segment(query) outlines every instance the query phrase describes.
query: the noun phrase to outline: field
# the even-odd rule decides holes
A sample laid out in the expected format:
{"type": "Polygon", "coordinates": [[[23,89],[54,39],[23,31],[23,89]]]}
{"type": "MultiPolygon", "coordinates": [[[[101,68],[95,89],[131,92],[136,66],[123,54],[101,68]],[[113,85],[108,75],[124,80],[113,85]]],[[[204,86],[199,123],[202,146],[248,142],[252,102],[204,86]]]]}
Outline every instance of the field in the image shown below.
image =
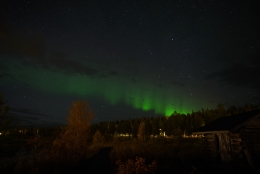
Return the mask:
{"type": "Polygon", "coordinates": [[[75,156],[75,154],[53,149],[53,137],[41,137],[14,135],[12,136],[1,136],[1,144],[0,173],[86,173],[166,173],[221,173],[225,172],[234,173],[241,173],[249,169],[239,170],[230,165],[223,165],[211,162],[203,156],[199,138],[182,138],[172,139],[162,137],[148,140],[146,141],[139,141],[135,139],[118,137],[120,138],[112,138],[108,141],[92,143],[89,143],[80,156],[75,156]]]}

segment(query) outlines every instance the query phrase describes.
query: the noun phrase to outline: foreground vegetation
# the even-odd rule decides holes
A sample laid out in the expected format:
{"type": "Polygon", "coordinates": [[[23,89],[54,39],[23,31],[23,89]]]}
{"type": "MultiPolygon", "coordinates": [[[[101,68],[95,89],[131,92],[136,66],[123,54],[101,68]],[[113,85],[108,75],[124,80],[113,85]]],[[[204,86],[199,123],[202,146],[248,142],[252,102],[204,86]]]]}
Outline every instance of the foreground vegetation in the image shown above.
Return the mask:
{"type": "Polygon", "coordinates": [[[1,136],[1,142],[0,173],[72,173],[76,172],[89,173],[146,173],[171,173],[219,173],[223,172],[236,173],[242,173],[232,165],[225,166],[214,163],[204,157],[201,148],[200,138],[171,138],[159,137],[145,141],[141,141],[137,139],[121,137],[115,137],[109,141],[103,139],[104,137],[96,134],[89,141],[84,149],[80,149],[78,154],[70,153],[67,149],[58,150],[55,145],[56,137],[24,136],[21,140],[18,135],[1,136]],[[102,152],[103,149],[107,150],[102,152]]]}
{"type": "MultiPolygon", "coordinates": [[[[186,117],[176,114],[169,118],[161,117],[151,119],[145,118],[112,123],[113,122],[105,122],[94,125],[90,124],[94,114],[86,101],[78,101],[73,103],[69,111],[68,124],[67,126],[51,128],[26,128],[6,129],[2,130],[0,138],[0,173],[105,173],[133,174],[138,173],[217,173],[230,172],[238,173],[248,168],[242,170],[230,165],[223,166],[212,162],[205,158],[201,150],[201,138],[184,138],[183,134],[191,127],[202,125],[203,119],[208,118],[206,112],[196,113],[191,117],[186,117]],[[170,135],[166,137],[165,132],[170,135]]],[[[223,113],[229,113],[219,105],[217,114],[219,118],[223,113]]],[[[7,111],[7,107],[3,113],[7,111]]],[[[4,125],[6,126],[6,120],[4,125]]]]}
{"type": "MultiPolygon", "coordinates": [[[[4,155],[2,153],[0,164],[1,162],[0,173],[62,173],[66,172],[71,173],[77,170],[89,171],[90,172],[95,171],[95,167],[88,165],[89,159],[92,160],[94,155],[102,149],[108,147],[112,147],[108,154],[102,154],[95,165],[98,169],[100,166],[104,157],[109,159],[105,162],[110,164],[108,169],[113,173],[125,173],[126,168],[133,168],[133,166],[138,165],[141,171],[144,169],[149,167],[149,173],[173,171],[180,171],[186,173],[192,171],[192,166],[196,166],[196,160],[201,160],[199,139],[172,139],[170,140],[165,138],[155,139],[144,142],[136,140],[130,140],[126,138],[115,138],[113,141],[100,143],[89,143],[84,151],[82,151],[81,155],[75,154],[70,154],[65,151],[58,151],[53,145],[49,144],[49,146],[45,143],[48,138],[44,137],[37,138],[27,137],[28,141],[20,142],[20,148],[16,141],[16,147],[8,147],[4,148],[9,150],[8,154],[4,155]]],[[[5,140],[6,146],[15,143],[13,142],[8,142],[5,140]]]]}

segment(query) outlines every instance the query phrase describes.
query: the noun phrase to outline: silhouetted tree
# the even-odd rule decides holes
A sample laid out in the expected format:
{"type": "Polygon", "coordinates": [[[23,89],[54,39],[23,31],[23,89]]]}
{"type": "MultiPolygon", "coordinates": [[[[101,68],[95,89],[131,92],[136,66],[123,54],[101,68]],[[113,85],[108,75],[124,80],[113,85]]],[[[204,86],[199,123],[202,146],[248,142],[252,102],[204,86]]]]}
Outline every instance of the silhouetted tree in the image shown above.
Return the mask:
{"type": "Polygon", "coordinates": [[[161,130],[160,125],[160,118],[158,117],[156,117],[152,119],[151,124],[152,128],[152,132],[153,136],[159,135],[160,133],[160,128],[161,130]]]}
{"type": "Polygon", "coordinates": [[[7,126],[10,122],[11,120],[10,118],[6,118],[4,117],[8,110],[9,110],[9,106],[7,105],[6,105],[8,101],[6,99],[6,102],[2,93],[0,93],[0,131],[3,131],[7,126]]]}
{"type": "Polygon", "coordinates": [[[242,107],[229,106],[226,110],[223,104],[219,104],[216,109],[202,109],[198,111],[186,114],[186,115],[175,112],[169,117],[162,116],[154,117],[146,117],[124,120],[112,122],[105,122],[99,123],[96,128],[95,125],[92,126],[94,131],[93,134],[98,128],[102,134],[104,133],[100,130],[110,130],[107,132],[114,134],[115,132],[120,133],[126,134],[127,133],[132,134],[133,138],[138,138],[138,131],[140,127],[141,122],[145,123],[145,140],[152,135],[159,135],[164,132],[168,135],[172,135],[179,136],[184,133],[187,135],[191,135],[193,131],[206,124],[218,118],[222,117],[236,114],[249,111],[260,108],[259,105],[246,105],[242,107]]]}
{"type": "Polygon", "coordinates": [[[114,135],[116,130],[116,126],[115,122],[110,122],[109,127],[109,135],[114,135]]]}
{"type": "Polygon", "coordinates": [[[169,117],[168,116],[167,121],[164,128],[166,135],[170,136],[171,134],[172,136],[172,127],[173,123],[171,117],[169,117]]]}
{"type": "Polygon", "coordinates": [[[191,135],[193,130],[192,129],[192,119],[190,114],[186,114],[188,115],[185,117],[185,134],[187,135],[191,135]]]}
{"type": "Polygon", "coordinates": [[[192,125],[192,129],[193,131],[199,128],[205,124],[205,123],[199,112],[193,112],[192,114],[191,121],[192,125]]]}
{"type": "Polygon", "coordinates": [[[183,131],[178,127],[173,130],[173,135],[176,137],[181,137],[183,135],[183,131]]]}
{"type": "Polygon", "coordinates": [[[139,122],[138,119],[134,119],[133,122],[133,126],[132,130],[133,128],[132,132],[133,136],[132,134],[133,138],[137,138],[138,130],[139,126],[139,122]]]}
{"type": "Polygon", "coordinates": [[[145,138],[146,140],[150,139],[150,135],[152,134],[152,126],[149,118],[148,117],[145,121],[145,138]]]}
{"type": "Polygon", "coordinates": [[[218,104],[217,108],[218,116],[219,117],[223,117],[227,115],[226,110],[223,104],[218,104]]]}
{"type": "Polygon", "coordinates": [[[124,134],[130,134],[131,132],[131,122],[128,118],[128,120],[124,120],[121,124],[121,133],[124,134]]]}

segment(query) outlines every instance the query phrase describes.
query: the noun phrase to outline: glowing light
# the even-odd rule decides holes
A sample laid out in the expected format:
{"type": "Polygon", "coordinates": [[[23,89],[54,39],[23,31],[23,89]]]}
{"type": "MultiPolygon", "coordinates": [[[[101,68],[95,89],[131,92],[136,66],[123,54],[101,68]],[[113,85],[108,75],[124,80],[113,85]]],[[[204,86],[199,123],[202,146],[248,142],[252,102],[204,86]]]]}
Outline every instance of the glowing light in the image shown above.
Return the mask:
{"type": "MultiPolygon", "coordinates": [[[[55,72],[50,70],[43,73],[42,69],[37,69],[21,65],[20,64],[19,77],[15,80],[28,85],[42,91],[63,95],[77,95],[83,97],[95,97],[105,101],[113,105],[123,103],[132,107],[135,109],[140,109],[144,111],[153,111],[157,114],[168,116],[172,115],[175,111],[179,113],[190,113],[194,109],[199,109],[202,104],[191,99],[190,96],[180,92],[176,92],[173,87],[167,91],[163,90],[159,87],[153,85],[149,82],[144,81],[139,84],[132,83],[131,80],[127,80],[124,78],[117,77],[117,78],[112,77],[99,79],[98,77],[94,78],[80,74],[68,74],[61,72],[55,72]]],[[[10,71],[15,71],[16,67],[10,65],[10,71]]]]}
{"type": "Polygon", "coordinates": [[[171,107],[167,107],[165,110],[165,114],[166,116],[170,116],[174,113],[174,109],[171,107]]]}

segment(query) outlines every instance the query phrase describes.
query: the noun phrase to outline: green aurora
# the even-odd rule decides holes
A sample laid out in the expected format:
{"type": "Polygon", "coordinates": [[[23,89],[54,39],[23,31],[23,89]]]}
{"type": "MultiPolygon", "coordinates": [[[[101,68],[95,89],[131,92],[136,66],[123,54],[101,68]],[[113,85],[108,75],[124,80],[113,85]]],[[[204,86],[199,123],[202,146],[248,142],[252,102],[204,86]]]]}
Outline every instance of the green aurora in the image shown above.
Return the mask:
{"type": "Polygon", "coordinates": [[[25,66],[17,63],[15,66],[9,66],[9,73],[13,75],[16,79],[6,81],[5,84],[11,85],[15,83],[22,83],[32,88],[37,89],[42,92],[59,94],[62,95],[76,95],[82,97],[96,97],[112,105],[116,105],[122,103],[130,106],[135,109],[140,109],[144,111],[154,111],[155,114],[169,116],[175,112],[173,111],[184,114],[190,113],[193,109],[199,109],[201,105],[197,102],[187,95],[183,95],[177,88],[170,87],[166,90],[155,85],[151,84],[151,82],[142,81],[141,83],[134,83],[126,77],[112,77],[102,78],[97,76],[93,77],[76,73],[74,74],[41,68],[34,68],[29,66],[25,66]]]}

